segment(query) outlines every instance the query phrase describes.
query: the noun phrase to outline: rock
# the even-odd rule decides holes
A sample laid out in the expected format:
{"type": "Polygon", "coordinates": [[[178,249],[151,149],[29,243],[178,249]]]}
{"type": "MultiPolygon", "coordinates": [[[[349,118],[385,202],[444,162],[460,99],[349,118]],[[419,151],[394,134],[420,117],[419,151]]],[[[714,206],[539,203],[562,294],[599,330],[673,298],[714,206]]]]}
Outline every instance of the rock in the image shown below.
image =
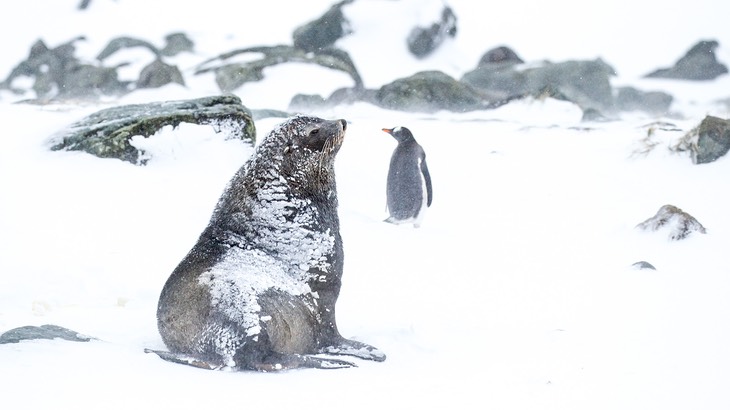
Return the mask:
{"type": "Polygon", "coordinates": [[[325,107],[327,101],[321,95],[315,94],[297,94],[293,96],[289,104],[288,109],[290,110],[302,112],[309,110],[315,109],[319,109],[325,107]]]}
{"type": "Polygon", "coordinates": [[[188,38],[185,33],[178,32],[169,34],[165,38],[166,44],[160,52],[163,56],[171,57],[179,54],[183,52],[190,52],[194,51],[194,42],[188,38]]]}
{"type": "Polygon", "coordinates": [[[136,83],[136,88],[158,88],[171,83],[176,83],[184,86],[185,84],[182,74],[177,66],[169,65],[159,59],[155,59],[152,63],[143,68],[136,83]]]}
{"type": "Polygon", "coordinates": [[[693,232],[706,233],[706,229],[692,216],[673,205],[663,205],[654,216],[637,225],[639,229],[656,231],[662,228],[669,230],[669,238],[672,240],[680,240],[685,238],[693,232]]]}
{"type": "Polygon", "coordinates": [[[75,98],[84,99],[96,99],[102,96],[119,96],[128,93],[130,90],[128,82],[124,82],[119,80],[116,68],[110,67],[102,67],[86,64],[82,64],[66,72],[62,88],[55,97],[57,99],[71,99],[75,98]]]}
{"type": "Polygon", "coordinates": [[[330,107],[343,104],[352,104],[356,102],[366,102],[377,106],[377,96],[378,90],[352,87],[350,88],[341,88],[334,91],[326,100],[328,106],[330,107]]]}
{"type": "Polygon", "coordinates": [[[500,46],[486,52],[481,58],[476,68],[492,68],[490,69],[501,68],[506,66],[510,67],[517,64],[521,64],[525,62],[510,48],[505,46],[500,46]]]}
{"type": "Polygon", "coordinates": [[[102,61],[114,54],[123,49],[140,47],[149,50],[156,58],[160,58],[161,54],[159,50],[153,45],[147,41],[130,37],[123,36],[112,39],[97,56],[97,60],[102,61]]]}
{"type": "Polygon", "coordinates": [[[574,103],[584,110],[596,110],[604,116],[615,112],[613,92],[610,83],[610,76],[615,74],[614,69],[598,58],[594,61],[570,61],[559,63],[545,63],[541,66],[517,70],[514,63],[502,64],[484,64],[472,71],[465,73],[460,81],[477,89],[492,99],[511,99],[526,96],[541,97],[548,96],[569,101],[574,103]]]}
{"type": "Polygon", "coordinates": [[[251,110],[254,121],[262,119],[269,118],[280,118],[284,119],[289,117],[294,114],[288,112],[272,109],[253,109],[251,110]]]}
{"type": "Polygon", "coordinates": [[[698,128],[697,144],[692,158],[694,163],[699,164],[712,162],[725,155],[730,149],[730,121],[712,116],[707,116],[700,124],[698,128]]]}
{"type": "Polygon", "coordinates": [[[224,95],[190,100],[172,101],[120,106],[101,110],[73,124],[51,140],[51,150],[70,150],[83,151],[102,158],[116,158],[136,164],[146,164],[145,154],[130,144],[132,138],[139,135],[149,137],[168,125],[175,127],[183,122],[187,123],[212,125],[218,131],[224,130],[230,134],[227,138],[239,138],[254,145],[256,136],[254,122],[250,111],[242,105],[238,97],[231,95],[224,95]]]}
{"type": "Polygon", "coordinates": [[[0,344],[17,343],[24,340],[52,339],[61,339],[69,341],[83,342],[87,342],[95,339],[93,338],[59,326],[46,324],[41,326],[26,326],[15,328],[0,334],[0,344]]]}
{"type": "Polygon", "coordinates": [[[730,149],[730,121],[712,116],[706,116],[699,125],[688,132],[678,143],[673,149],[677,151],[689,151],[694,164],[699,164],[710,163],[725,155],[730,149]]]}
{"type": "Polygon", "coordinates": [[[101,67],[81,63],[74,55],[76,42],[85,38],[78,37],[53,49],[48,48],[42,40],[38,40],[32,47],[28,58],[15,67],[0,87],[20,93],[25,90],[13,89],[13,83],[16,78],[24,76],[34,78],[34,83],[32,88],[38,99],[55,99],[82,98],[94,99],[102,95],[117,95],[126,93],[128,84],[119,80],[115,68],[101,67]]]}
{"type": "Polygon", "coordinates": [[[350,104],[358,102],[366,102],[374,105],[378,105],[376,96],[377,90],[352,87],[346,87],[335,90],[329,97],[325,98],[319,95],[299,94],[295,95],[290,102],[288,109],[291,111],[305,112],[304,111],[335,107],[339,105],[350,104]]]}
{"type": "Polygon", "coordinates": [[[667,114],[674,98],[669,94],[659,91],[654,91],[646,92],[630,87],[621,87],[616,90],[617,93],[615,98],[616,108],[622,111],[642,111],[654,115],[663,115],[667,114]]]}
{"type": "Polygon", "coordinates": [[[653,265],[648,262],[644,261],[640,261],[632,264],[632,268],[639,270],[656,270],[656,269],[653,265]]]}
{"type": "Polygon", "coordinates": [[[349,23],[342,12],[342,7],[352,2],[354,0],[345,0],[332,6],[323,16],[296,29],[293,34],[293,45],[297,48],[309,52],[317,52],[330,47],[340,38],[349,33],[348,27],[349,23]]]}
{"type": "Polygon", "coordinates": [[[661,78],[691,80],[712,80],[723,74],[728,73],[727,67],[716,60],[715,50],[719,45],[718,41],[711,40],[704,40],[693,46],[681,59],[677,61],[673,67],[660,69],[646,75],[647,78],[661,78]]]}
{"type": "Polygon", "coordinates": [[[439,71],[423,71],[409,77],[396,80],[381,87],[377,92],[375,98],[377,105],[388,109],[415,112],[435,112],[441,110],[446,110],[458,112],[462,112],[488,108],[494,108],[495,104],[487,100],[479,92],[468,85],[460,82],[439,71]]]}
{"type": "Polygon", "coordinates": [[[312,52],[307,52],[295,47],[281,45],[279,46],[269,46],[253,47],[235,50],[210,59],[200,64],[197,68],[195,74],[203,74],[211,71],[215,73],[217,83],[221,91],[230,92],[250,81],[258,81],[264,78],[262,69],[274,65],[291,62],[298,62],[316,64],[328,68],[345,72],[352,77],[356,88],[363,88],[363,82],[348,53],[335,48],[328,48],[312,52]],[[243,63],[226,63],[225,61],[233,57],[247,53],[262,54],[263,58],[243,63]]]}
{"type": "Polygon", "coordinates": [[[408,48],[411,53],[418,58],[424,58],[432,53],[449,37],[454,37],[457,32],[457,18],[453,11],[450,7],[445,6],[442,11],[440,21],[434,23],[429,27],[416,27],[412,30],[407,39],[408,48]]]}

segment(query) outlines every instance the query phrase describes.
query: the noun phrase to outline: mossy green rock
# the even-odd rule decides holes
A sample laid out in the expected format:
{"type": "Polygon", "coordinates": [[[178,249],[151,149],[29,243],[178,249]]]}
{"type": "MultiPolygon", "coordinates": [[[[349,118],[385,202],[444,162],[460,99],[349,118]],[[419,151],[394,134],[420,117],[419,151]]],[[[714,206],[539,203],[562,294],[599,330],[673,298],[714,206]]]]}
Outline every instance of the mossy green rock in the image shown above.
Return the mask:
{"type": "Polygon", "coordinates": [[[435,112],[441,110],[460,112],[489,108],[490,102],[486,101],[483,95],[468,85],[460,82],[440,71],[423,71],[406,78],[399,79],[383,86],[379,89],[375,97],[376,103],[383,108],[414,112],[435,112]]]}
{"type": "Polygon", "coordinates": [[[136,164],[144,164],[144,154],[131,144],[131,139],[136,136],[150,137],[166,126],[176,127],[181,123],[187,123],[213,126],[217,132],[225,131],[230,134],[227,138],[237,138],[255,144],[256,133],[254,121],[250,110],[243,105],[238,97],[231,95],[224,95],[194,99],[119,106],[99,111],[75,123],[52,139],[52,150],[68,150],[83,151],[102,158],[116,158],[136,164]]]}

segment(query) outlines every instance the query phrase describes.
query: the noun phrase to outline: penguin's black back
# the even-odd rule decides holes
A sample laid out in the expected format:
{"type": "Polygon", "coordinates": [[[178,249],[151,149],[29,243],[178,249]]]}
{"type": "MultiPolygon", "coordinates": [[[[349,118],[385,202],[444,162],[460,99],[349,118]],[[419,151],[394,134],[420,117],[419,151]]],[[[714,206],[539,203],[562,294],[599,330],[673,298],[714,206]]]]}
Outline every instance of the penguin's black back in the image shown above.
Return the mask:
{"type": "Polygon", "coordinates": [[[425,163],[425,152],[412,136],[397,145],[391,158],[387,182],[387,205],[391,218],[398,220],[405,220],[418,217],[425,203],[431,205],[431,183],[425,163]],[[424,195],[428,196],[424,202],[424,195]]]}

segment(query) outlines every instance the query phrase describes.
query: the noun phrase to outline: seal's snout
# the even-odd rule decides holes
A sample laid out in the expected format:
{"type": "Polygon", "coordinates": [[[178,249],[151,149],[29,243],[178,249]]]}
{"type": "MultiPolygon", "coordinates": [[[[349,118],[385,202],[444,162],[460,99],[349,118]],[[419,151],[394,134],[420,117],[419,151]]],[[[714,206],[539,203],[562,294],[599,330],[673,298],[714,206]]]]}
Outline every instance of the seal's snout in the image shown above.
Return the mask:
{"type": "Polygon", "coordinates": [[[343,132],[346,131],[347,127],[347,121],[344,119],[340,119],[339,121],[342,127],[342,130],[343,132]]]}

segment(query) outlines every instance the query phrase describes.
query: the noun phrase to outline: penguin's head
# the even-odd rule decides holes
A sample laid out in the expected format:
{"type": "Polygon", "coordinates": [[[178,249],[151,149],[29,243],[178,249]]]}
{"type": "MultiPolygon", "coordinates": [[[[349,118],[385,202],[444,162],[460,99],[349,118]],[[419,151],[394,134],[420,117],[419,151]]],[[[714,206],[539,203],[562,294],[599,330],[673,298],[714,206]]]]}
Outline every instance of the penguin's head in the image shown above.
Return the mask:
{"type": "Polygon", "coordinates": [[[411,132],[407,127],[398,126],[391,129],[385,128],[381,130],[391,135],[400,143],[405,142],[411,140],[415,140],[411,132]]]}

